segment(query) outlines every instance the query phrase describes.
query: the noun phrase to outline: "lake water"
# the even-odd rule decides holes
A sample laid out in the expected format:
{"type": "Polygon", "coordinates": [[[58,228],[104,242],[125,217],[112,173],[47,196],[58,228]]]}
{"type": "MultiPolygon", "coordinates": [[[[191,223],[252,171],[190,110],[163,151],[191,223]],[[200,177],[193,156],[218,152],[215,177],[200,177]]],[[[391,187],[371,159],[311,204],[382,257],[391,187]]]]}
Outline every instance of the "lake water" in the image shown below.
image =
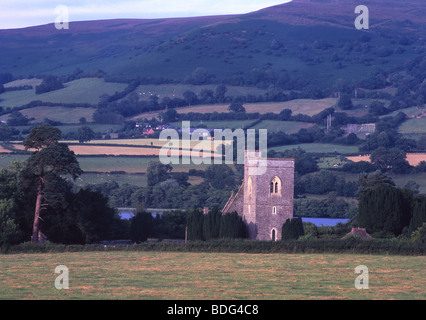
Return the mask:
{"type": "Polygon", "coordinates": [[[339,223],[346,223],[350,220],[349,219],[345,219],[327,218],[314,218],[302,217],[302,222],[308,222],[312,223],[316,226],[334,226],[338,224],[339,223]]]}
{"type": "MultiPolygon", "coordinates": [[[[349,221],[349,219],[345,219],[325,218],[314,218],[302,217],[302,221],[305,222],[310,222],[317,226],[334,226],[338,224],[339,223],[345,223],[349,221]]],[[[127,213],[123,212],[119,214],[121,218],[121,219],[128,220],[134,216],[134,214],[132,213],[127,213]]],[[[155,218],[156,214],[157,213],[152,213],[153,217],[155,218]]]]}

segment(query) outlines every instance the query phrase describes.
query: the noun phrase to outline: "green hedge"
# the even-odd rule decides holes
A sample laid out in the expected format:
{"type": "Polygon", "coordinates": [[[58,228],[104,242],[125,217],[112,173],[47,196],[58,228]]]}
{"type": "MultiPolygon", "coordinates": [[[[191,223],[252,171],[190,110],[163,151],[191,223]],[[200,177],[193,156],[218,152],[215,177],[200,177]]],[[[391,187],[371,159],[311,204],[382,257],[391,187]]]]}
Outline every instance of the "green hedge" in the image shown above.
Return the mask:
{"type": "Polygon", "coordinates": [[[294,240],[273,242],[269,241],[239,240],[231,240],[227,239],[204,241],[191,241],[187,243],[163,242],[147,242],[131,245],[105,245],[101,244],[79,245],[62,245],[49,243],[39,244],[25,243],[7,248],[3,248],[2,253],[16,254],[21,253],[49,253],[72,252],[103,251],[156,251],[173,252],[177,251],[182,252],[217,252],[240,253],[338,253],[371,254],[414,255],[426,255],[426,244],[422,243],[415,243],[407,241],[387,240],[383,239],[361,240],[353,238],[343,240],[339,239],[318,240],[294,240]]]}

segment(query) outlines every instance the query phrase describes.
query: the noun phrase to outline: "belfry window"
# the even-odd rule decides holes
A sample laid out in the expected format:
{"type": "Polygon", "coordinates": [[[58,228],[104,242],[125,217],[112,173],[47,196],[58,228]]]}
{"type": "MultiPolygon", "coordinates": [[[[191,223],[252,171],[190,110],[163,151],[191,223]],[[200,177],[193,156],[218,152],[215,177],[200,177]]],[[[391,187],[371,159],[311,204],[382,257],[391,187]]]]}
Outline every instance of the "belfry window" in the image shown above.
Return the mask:
{"type": "Polygon", "coordinates": [[[281,181],[278,177],[274,177],[270,184],[270,194],[273,195],[281,195],[281,181]]]}

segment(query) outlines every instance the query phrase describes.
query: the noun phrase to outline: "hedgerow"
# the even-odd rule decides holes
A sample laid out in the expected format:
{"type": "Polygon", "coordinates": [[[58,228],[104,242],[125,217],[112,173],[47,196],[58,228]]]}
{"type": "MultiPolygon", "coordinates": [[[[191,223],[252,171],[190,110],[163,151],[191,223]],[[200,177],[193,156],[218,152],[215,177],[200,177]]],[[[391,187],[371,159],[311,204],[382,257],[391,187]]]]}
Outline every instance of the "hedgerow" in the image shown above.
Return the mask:
{"type": "Polygon", "coordinates": [[[47,243],[42,244],[24,243],[6,248],[0,249],[0,253],[7,254],[32,253],[50,253],[73,252],[106,251],[142,251],[177,252],[203,252],[250,253],[256,254],[263,253],[313,253],[317,254],[334,253],[367,254],[380,254],[421,256],[426,254],[426,244],[400,240],[375,239],[365,240],[353,238],[347,239],[328,239],[276,241],[278,242],[238,239],[234,240],[226,239],[203,241],[189,241],[186,243],[182,242],[150,241],[137,244],[127,244],[107,245],[99,244],[77,245],[66,245],[47,243]]]}

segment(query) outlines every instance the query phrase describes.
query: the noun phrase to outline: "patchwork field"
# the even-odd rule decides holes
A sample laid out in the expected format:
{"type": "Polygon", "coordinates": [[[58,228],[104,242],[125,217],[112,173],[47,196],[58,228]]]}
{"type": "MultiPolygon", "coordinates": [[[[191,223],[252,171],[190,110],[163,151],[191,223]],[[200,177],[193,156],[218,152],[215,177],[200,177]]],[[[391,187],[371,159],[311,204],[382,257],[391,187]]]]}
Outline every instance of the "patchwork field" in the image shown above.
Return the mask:
{"type": "MultiPolygon", "coordinates": [[[[295,114],[304,114],[312,116],[327,108],[335,106],[337,101],[337,98],[328,98],[317,100],[307,99],[298,99],[285,102],[250,103],[244,104],[247,113],[255,113],[257,112],[261,114],[272,113],[279,113],[284,109],[291,109],[294,116],[295,114]]],[[[184,114],[192,112],[197,113],[210,113],[214,112],[223,113],[231,112],[228,110],[229,104],[217,104],[215,105],[201,105],[189,107],[185,107],[176,109],[177,113],[184,114]]],[[[144,118],[158,117],[159,112],[151,112],[138,115],[130,118],[133,120],[144,118]]]]}
{"type": "Polygon", "coordinates": [[[426,299],[426,279],[424,273],[425,257],[414,257],[379,255],[330,254],[270,254],[204,253],[140,252],[123,252],[89,252],[50,254],[25,254],[3,255],[0,261],[0,299],[121,299],[190,299],[194,300],[247,299],[275,300],[300,299],[369,299],[426,299]],[[354,270],[358,265],[365,265],[369,272],[369,290],[359,290],[355,288],[354,282],[357,277],[354,270]],[[57,265],[65,265],[69,272],[69,290],[57,290],[54,285],[57,275],[54,271],[57,265]]]}

